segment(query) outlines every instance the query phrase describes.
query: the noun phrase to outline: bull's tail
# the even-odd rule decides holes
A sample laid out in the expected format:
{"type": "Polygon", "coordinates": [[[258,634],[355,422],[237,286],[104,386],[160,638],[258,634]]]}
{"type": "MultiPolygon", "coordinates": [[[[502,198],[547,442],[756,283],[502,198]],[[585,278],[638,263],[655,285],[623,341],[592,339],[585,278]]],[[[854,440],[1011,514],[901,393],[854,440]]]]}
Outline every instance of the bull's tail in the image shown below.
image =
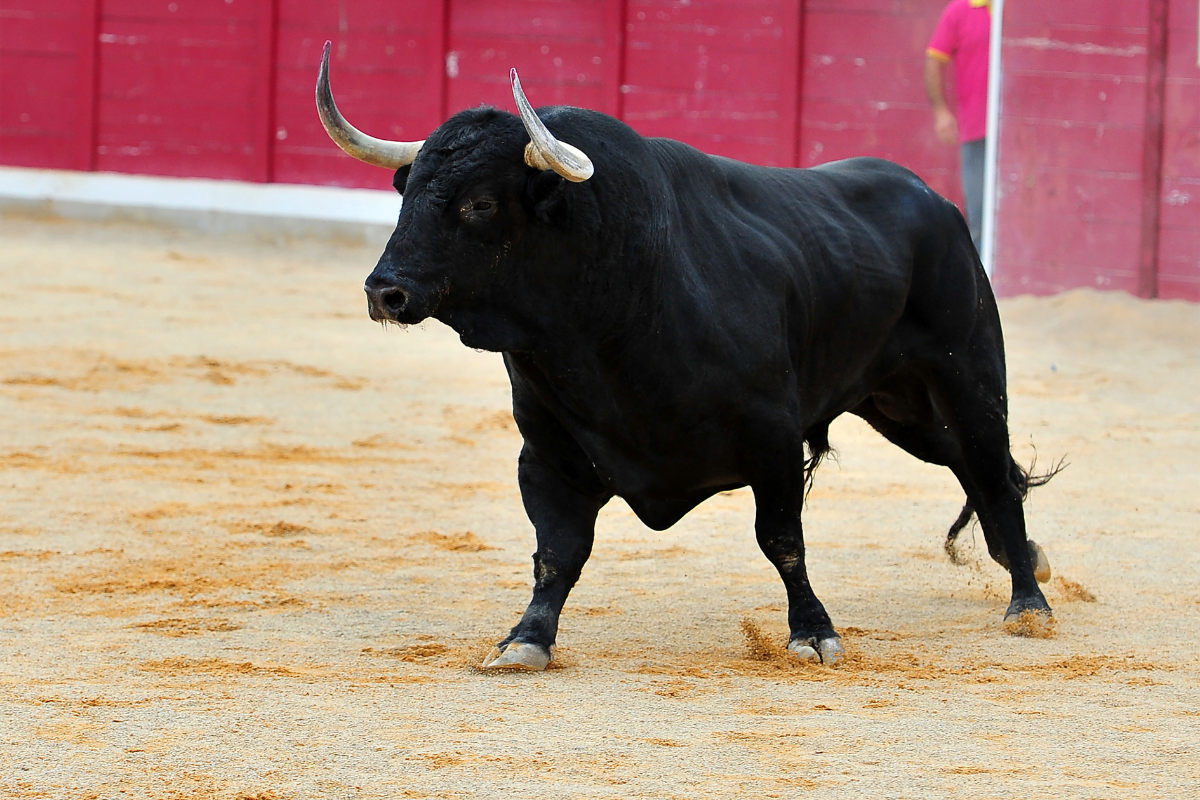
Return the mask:
{"type": "MultiPolygon", "coordinates": [[[[1035,453],[1029,468],[1024,468],[1015,461],[1011,461],[1011,477],[1021,492],[1022,499],[1027,498],[1030,491],[1047,483],[1069,465],[1063,457],[1048,470],[1040,474],[1035,473],[1037,458],[1035,453]]],[[[952,562],[959,564],[965,563],[964,555],[954,546],[962,531],[972,522],[976,515],[975,509],[968,497],[958,516],[949,528],[944,546],[946,551],[952,562]]]]}
{"type": "Polygon", "coordinates": [[[804,496],[806,500],[809,493],[812,489],[815,471],[827,455],[833,454],[836,461],[836,452],[829,441],[828,435],[829,423],[825,422],[812,427],[805,435],[805,443],[807,450],[804,466],[805,479],[804,484],[804,496]]]}

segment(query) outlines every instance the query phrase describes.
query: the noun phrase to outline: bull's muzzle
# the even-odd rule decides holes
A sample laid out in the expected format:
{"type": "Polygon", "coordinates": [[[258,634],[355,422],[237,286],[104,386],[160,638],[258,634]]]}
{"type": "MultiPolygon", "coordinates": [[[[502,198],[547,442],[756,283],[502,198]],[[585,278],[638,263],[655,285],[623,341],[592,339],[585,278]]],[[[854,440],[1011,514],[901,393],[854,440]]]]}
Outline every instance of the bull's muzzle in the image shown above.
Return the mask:
{"type": "Polygon", "coordinates": [[[427,291],[423,291],[407,279],[391,274],[380,275],[374,272],[367,280],[364,287],[368,300],[368,311],[372,320],[382,322],[393,322],[406,325],[419,323],[428,318],[433,310],[433,296],[427,291]]]}
{"type": "Polygon", "coordinates": [[[384,321],[401,322],[409,304],[409,294],[399,286],[389,285],[372,287],[369,283],[365,288],[368,300],[368,308],[371,319],[375,321],[384,321]]]}

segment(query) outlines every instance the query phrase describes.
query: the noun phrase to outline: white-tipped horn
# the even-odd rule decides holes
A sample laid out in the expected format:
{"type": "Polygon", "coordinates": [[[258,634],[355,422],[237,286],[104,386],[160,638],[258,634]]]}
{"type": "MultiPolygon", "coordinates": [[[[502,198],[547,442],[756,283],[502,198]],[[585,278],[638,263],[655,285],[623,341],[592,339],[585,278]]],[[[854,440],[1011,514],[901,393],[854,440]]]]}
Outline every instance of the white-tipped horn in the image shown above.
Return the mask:
{"type": "Polygon", "coordinates": [[[377,166],[394,170],[413,163],[425,141],[407,142],[387,141],[368,136],[355,128],[342,116],[334,101],[329,80],[329,66],[331,43],[326,41],[324,48],[316,90],[316,104],[322,124],[330,137],[344,152],[361,161],[377,166]]]}
{"type": "Polygon", "coordinates": [[[580,182],[588,180],[594,174],[594,167],[588,156],[577,148],[556,139],[536,114],[522,90],[515,67],[509,72],[514,96],[522,121],[532,141],[525,147],[525,161],[531,167],[544,170],[550,169],[569,181],[580,182]]]}

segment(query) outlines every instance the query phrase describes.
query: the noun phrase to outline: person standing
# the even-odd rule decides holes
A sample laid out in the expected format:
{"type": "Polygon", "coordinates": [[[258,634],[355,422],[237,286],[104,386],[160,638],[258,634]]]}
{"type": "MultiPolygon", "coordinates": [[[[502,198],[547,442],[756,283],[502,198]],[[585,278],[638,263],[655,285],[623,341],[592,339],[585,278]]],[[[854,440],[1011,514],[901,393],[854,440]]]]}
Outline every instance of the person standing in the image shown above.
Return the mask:
{"type": "Polygon", "coordinates": [[[925,88],[933,107],[935,128],[938,138],[946,144],[960,144],[962,184],[970,233],[978,251],[981,245],[983,194],[991,8],[989,0],[951,0],[944,10],[926,51],[925,88]],[[945,65],[952,62],[954,66],[958,119],[947,106],[944,91],[945,65]]]}

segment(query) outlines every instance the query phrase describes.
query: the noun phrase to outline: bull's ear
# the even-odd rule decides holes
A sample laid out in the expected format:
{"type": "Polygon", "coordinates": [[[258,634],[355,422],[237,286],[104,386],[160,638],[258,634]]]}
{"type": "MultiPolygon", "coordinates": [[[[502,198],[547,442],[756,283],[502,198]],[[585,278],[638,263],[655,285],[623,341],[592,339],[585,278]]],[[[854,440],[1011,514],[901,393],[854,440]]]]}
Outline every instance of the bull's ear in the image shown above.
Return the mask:
{"type": "Polygon", "coordinates": [[[552,170],[544,170],[531,177],[527,185],[527,196],[534,213],[539,220],[549,224],[553,224],[560,219],[561,215],[565,212],[564,179],[552,170]]]}
{"type": "Polygon", "coordinates": [[[411,168],[411,165],[406,165],[397,169],[394,175],[393,181],[393,185],[397,192],[403,197],[411,168]]]}

